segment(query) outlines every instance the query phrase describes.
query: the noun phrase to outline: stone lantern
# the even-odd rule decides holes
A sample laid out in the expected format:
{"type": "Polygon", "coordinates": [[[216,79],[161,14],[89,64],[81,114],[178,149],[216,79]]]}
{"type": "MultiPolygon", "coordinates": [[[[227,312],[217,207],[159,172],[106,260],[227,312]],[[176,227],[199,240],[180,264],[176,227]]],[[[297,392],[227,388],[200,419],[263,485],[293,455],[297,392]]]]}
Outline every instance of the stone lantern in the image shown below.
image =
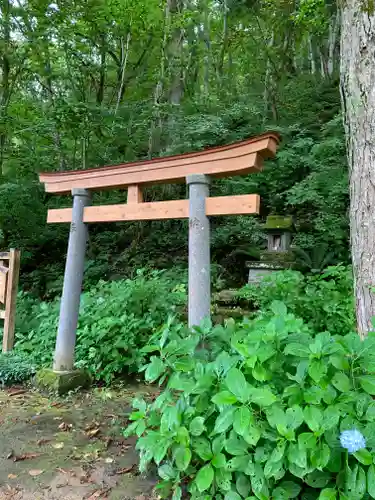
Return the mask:
{"type": "Polygon", "coordinates": [[[273,215],[267,217],[264,228],[267,233],[267,250],[261,252],[260,257],[260,261],[256,262],[248,262],[247,265],[249,272],[248,280],[249,284],[254,283],[258,283],[266,276],[273,272],[282,270],[291,267],[293,262],[293,256],[291,249],[292,234],[294,230],[293,220],[291,216],[285,216],[273,215]]]}

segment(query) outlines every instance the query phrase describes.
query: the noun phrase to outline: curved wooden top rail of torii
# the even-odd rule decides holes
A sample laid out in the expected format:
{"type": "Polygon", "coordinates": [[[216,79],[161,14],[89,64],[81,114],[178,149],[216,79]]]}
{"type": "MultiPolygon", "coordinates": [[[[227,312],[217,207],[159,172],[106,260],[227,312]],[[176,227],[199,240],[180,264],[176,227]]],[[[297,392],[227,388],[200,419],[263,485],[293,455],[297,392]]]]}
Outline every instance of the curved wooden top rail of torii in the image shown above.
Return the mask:
{"type": "MultiPolygon", "coordinates": [[[[281,137],[276,133],[272,132],[229,145],[212,148],[197,152],[154,159],[84,170],[44,173],[39,174],[40,182],[44,184],[46,192],[60,194],[70,194],[73,189],[85,189],[92,191],[127,188],[128,192],[127,204],[94,206],[86,207],[84,211],[84,222],[99,222],[185,218],[189,216],[188,200],[169,201],[148,203],[143,201],[142,187],[163,183],[178,183],[186,181],[186,177],[195,174],[202,174],[216,178],[238,175],[244,175],[261,170],[264,160],[275,155],[281,137]]],[[[206,215],[259,214],[259,195],[247,195],[206,198],[206,215]]],[[[71,222],[72,210],[68,209],[52,209],[48,211],[48,223],[71,222]]]]}

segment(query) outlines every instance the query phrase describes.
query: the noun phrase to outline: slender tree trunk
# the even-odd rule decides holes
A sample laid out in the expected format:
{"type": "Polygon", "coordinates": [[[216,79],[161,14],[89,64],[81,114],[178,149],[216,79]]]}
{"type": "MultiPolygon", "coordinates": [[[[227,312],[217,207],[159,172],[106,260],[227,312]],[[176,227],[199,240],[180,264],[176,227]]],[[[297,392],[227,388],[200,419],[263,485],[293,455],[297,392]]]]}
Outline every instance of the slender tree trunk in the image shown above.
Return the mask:
{"type": "Polygon", "coordinates": [[[211,64],[211,44],[210,23],[209,10],[206,2],[204,9],[204,21],[202,29],[203,33],[203,37],[205,45],[204,62],[204,72],[203,76],[204,88],[204,94],[206,98],[209,93],[209,84],[211,64]]]}
{"type": "Polygon", "coordinates": [[[339,11],[337,11],[336,15],[331,18],[329,33],[328,44],[328,54],[327,71],[329,76],[332,76],[334,71],[335,54],[336,48],[337,39],[339,31],[339,27],[340,15],[339,11]]]}
{"type": "Polygon", "coordinates": [[[268,43],[267,60],[264,89],[264,121],[266,122],[270,108],[272,112],[273,121],[278,121],[278,114],[275,95],[276,89],[275,77],[274,73],[276,72],[274,67],[273,67],[269,53],[272,49],[274,45],[275,37],[274,31],[271,38],[268,43]]]}
{"type": "MultiPolygon", "coordinates": [[[[48,40],[45,41],[46,45],[45,67],[46,77],[46,88],[48,91],[48,99],[50,103],[51,108],[54,108],[55,104],[54,99],[53,85],[52,78],[52,70],[48,45],[48,40]]],[[[66,161],[65,156],[63,150],[61,136],[56,123],[55,125],[53,135],[53,139],[55,146],[56,151],[59,158],[59,170],[62,171],[66,169],[66,161]]]]}
{"type": "Polygon", "coordinates": [[[98,105],[101,106],[103,102],[104,94],[105,83],[106,71],[106,56],[107,52],[106,41],[105,37],[102,33],[101,37],[100,52],[100,61],[99,78],[99,82],[96,95],[96,100],[98,105]]]}
{"type": "MultiPolygon", "coordinates": [[[[182,27],[173,27],[170,34],[170,40],[167,47],[168,65],[168,69],[170,80],[170,87],[169,100],[172,105],[179,106],[184,92],[184,81],[182,67],[182,48],[184,37],[184,33],[182,27]]],[[[168,10],[170,18],[169,21],[169,26],[173,21],[173,16],[181,15],[183,11],[183,2],[180,0],[168,0],[169,6],[168,10]]]]}
{"type": "Polygon", "coordinates": [[[117,114],[121,100],[123,96],[124,89],[124,85],[126,72],[129,53],[129,49],[131,38],[131,32],[129,31],[127,35],[126,46],[124,46],[124,42],[121,38],[121,78],[119,84],[118,94],[115,108],[114,113],[114,117],[117,114]]]}
{"type": "Polygon", "coordinates": [[[365,336],[372,327],[371,320],[375,315],[375,295],[373,291],[375,284],[375,226],[374,222],[375,204],[375,42],[375,14],[364,9],[362,0],[347,0],[343,3],[341,31],[341,89],[346,133],[350,180],[350,223],[352,256],[355,284],[357,325],[360,336],[365,336]]]}
{"type": "Polygon", "coordinates": [[[0,116],[3,124],[0,134],[0,178],[3,174],[3,165],[5,157],[5,151],[7,143],[7,135],[6,131],[7,125],[6,119],[7,117],[10,98],[10,73],[11,69],[10,60],[10,0],[5,0],[2,2],[1,13],[3,27],[2,46],[2,55],[1,68],[2,72],[1,79],[1,85],[0,116]]]}
{"type": "Polygon", "coordinates": [[[223,30],[221,46],[217,68],[218,77],[221,79],[223,75],[225,54],[226,54],[228,43],[228,9],[227,2],[228,1],[224,0],[223,5],[223,30]]]}
{"type": "Polygon", "coordinates": [[[321,48],[319,49],[320,65],[320,70],[322,79],[325,79],[327,75],[327,63],[325,59],[325,56],[321,48]]]}
{"type": "Polygon", "coordinates": [[[163,126],[162,116],[160,111],[160,107],[164,91],[165,72],[166,60],[166,51],[168,36],[169,3],[168,1],[165,9],[164,28],[163,41],[162,41],[160,65],[159,70],[159,77],[154,89],[153,104],[153,115],[150,128],[148,151],[148,157],[151,158],[156,151],[157,154],[160,150],[161,137],[163,126]]]}
{"type": "Polygon", "coordinates": [[[315,55],[312,42],[311,35],[309,35],[308,40],[309,59],[310,63],[310,70],[313,75],[316,73],[316,68],[315,55]]]}

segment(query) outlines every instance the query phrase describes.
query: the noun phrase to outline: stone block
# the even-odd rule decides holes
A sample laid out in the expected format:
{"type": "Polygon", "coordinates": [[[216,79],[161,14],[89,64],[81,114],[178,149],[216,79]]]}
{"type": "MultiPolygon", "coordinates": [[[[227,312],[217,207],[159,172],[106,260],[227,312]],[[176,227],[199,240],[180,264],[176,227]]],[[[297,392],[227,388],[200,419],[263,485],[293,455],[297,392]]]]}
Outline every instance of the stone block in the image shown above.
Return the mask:
{"type": "Polygon", "coordinates": [[[87,388],[91,385],[92,381],[91,375],[87,372],[83,370],[77,370],[62,372],[58,372],[51,369],[42,369],[37,372],[35,380],[36,385],[39,389],[46,390],[50,392],[55,392],[60,395],[64,394],[72,390],[79,388],[87,388]]]}

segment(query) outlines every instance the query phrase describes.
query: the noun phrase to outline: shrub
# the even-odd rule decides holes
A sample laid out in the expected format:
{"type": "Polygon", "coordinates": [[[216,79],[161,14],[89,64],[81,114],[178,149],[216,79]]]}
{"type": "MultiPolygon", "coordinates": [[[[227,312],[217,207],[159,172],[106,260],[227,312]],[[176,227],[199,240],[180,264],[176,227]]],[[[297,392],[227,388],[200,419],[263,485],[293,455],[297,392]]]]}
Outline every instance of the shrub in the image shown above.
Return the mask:
{"type": "Polygon", "coordinates": [[[355,327],[355,317],[353,283],[351,267],[341,266],[328,267],[324,273],[313,275],[304,275],[299,272],[290,270],[273,273],[262,281],[259,286],[247,285],[239,291],[239,298],[248,300],[257,307],[268,310],[273,301],[278,300],[283,301],[287,306],[289,311],[302,318],[316,331],[328,331],[332,334],[339,334],[344,335],[353,331],[355,327]]]}
{"type": "Polygon", "coordinates": [[[21,383],[29,379],[35,372],[35,368],[32,363],[28,356],[13,352],[0,354],[0,381],[1,385],[10,385],[16,383],[21,383]]]}
{"type": "MultiPolygon", "coordinates": [[[[79,321],[77,330],[76,367],[87,368],[97,380],[103,380],[109,383],[114,376],[137,369],[144,359],[140,350],[148,341],[151,335],[164,321],[167,314],[176,313],[176,307],[185,301],[185,288],[175,287],[174,282],[160,272],[146,273],[140,270],[135,279],[106,282],[100,282],[82,295],[79,321]]],[[[39,367],[51,364],[55,344],[59,311],[59,302],[50,303],[30,304],[34,327],[27,333],[24,333],[26,329],[25,325],[18,325],[16,351],[28,353],[39,367]]]]}
{"type": "Polygon", "coordinates": [[[126,436],[135,434],[139,437],[136,446],[140,453],[140,469],[145,470],[149,463],[156,463],[161,481],[158,488],[162,496],[178,499],[188,492],[192,499],[286,499],[291,498],[316,499],[361,499],[368,493],[375,498],[375,408],[375,374],[375,335],[362,342],[356,334],[334,337],[325,332],[313,336],[309,327],[300,319],[288,312],[284,304],[274,301],[270,311],[237,324],[230,322],[225,326],[187,332],[181,327],[168,324],[145,350],[153,354],[144,369],[146,381],[163,383],[164,389],[154,402],[148,404],[140,398],[133,402],[134,410],[130,416],[131,424],[124,432],[126,436]],[[340,446],[340,432],[343,443],[352,453],[340,446]]]}

